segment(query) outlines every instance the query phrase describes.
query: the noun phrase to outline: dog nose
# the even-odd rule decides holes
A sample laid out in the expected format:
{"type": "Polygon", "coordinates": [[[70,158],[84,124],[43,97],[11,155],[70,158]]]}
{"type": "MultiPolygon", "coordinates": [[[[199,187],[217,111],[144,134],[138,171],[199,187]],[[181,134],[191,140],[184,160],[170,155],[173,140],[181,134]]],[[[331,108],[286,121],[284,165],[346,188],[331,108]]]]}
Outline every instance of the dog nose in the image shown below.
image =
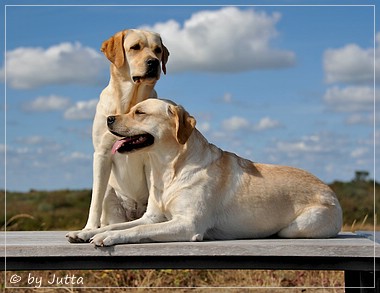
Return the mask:
{"type": "Polygon", "coordinates": [[[158,66],[159,66],[159,60],[155,58],[151,59],[149,59],[146,61],[149,68],[154,68],[158,66]]]}
{"type": "Polygon", "coordinates": [[[115,122],[116,118],[115,116],[108,116],[107,119],[107,125],[110,126],[115,122]]]}

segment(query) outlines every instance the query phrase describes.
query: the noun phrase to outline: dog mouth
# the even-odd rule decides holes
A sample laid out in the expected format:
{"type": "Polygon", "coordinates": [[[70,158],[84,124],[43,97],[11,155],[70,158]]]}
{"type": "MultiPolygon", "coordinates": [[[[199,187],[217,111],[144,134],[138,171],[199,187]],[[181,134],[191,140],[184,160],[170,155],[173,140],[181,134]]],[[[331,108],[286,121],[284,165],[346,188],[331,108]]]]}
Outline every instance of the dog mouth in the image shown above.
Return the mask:
{"type": "Polygon", "coordinates": [[[138,84],[141,83],[145,82],[150,83],[148,82],[153,82],[157,81],[158,78],[157,75],[146,75],[144,76],[133,76],[132,78],[134,83],[138,84]]]}
{"type": "Polygon", "coordinates": [[[148,83],[156,82],[159,78],[159,71],[157,67],[149,67],[145,74],[146,75],[141,76],[135,75],[137,76],[132,76],[132,79],[135,84],[136,82],[136,84],[145,82],[148,83]]]}
{"type": "Polygon", "coordinates": [[[115,142],[112,148],[112,154],[115,154],[116,152],[123,153],[127,153],[150,146],[154,143],[154,137],[151,135],[147,133],[143,133],[143,134],[136,135],[127,137],[125,137],[115,142]]]}

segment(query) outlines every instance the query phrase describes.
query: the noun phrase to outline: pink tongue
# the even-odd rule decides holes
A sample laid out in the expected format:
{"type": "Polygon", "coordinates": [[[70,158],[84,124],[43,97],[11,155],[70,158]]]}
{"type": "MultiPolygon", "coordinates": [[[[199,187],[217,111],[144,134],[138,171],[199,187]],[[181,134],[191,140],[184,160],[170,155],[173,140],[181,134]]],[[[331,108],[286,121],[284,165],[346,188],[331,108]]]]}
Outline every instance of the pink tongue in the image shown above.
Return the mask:
{"type": "Polygon", "coordinates": [[[131,140],[130,138],[126,138],[119,140],[115,142],[112,148],[112,154],[115,154],[120,147],[125,143],[131,140]]]}

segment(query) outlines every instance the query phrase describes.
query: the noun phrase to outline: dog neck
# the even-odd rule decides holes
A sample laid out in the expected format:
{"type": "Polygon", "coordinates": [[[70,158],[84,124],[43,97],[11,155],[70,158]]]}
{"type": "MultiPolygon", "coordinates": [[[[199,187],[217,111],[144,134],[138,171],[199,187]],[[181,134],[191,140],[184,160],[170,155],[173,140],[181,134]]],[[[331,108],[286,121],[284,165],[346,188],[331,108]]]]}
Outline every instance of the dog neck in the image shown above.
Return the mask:
{"type": "Polygon", "coordinates": [[[195,128],[187,141],[183,146],[177,142],[173,142],[164,143],[154,151],[148,153],[150,158],[153,183],[156,187],[160,186],[165,190],[165,184],[171,184],[172,181],[181,177],[186,177],[189,172],[192,174],[205,168],[205,162],[214,161],[222,155],[222,150],[209,143],[203,135],[195,128]],[[204,160],[207,156],[208,160],[204,160]],[[186,169],[186,173],[182,172],[186,169]]]}
{"type": "Polygon", "coordinates": [[[128,68],[117,68],[111,63],[110,70],[110,81],[108,87],[107,87],[112,100],[113,100],[113,105],[110,104],[106,111],[107,115],[114,114],[124,114],[128,113],[133,106],[142,101],[148,98],[153,97],[157,97],[155,93],[154,88],[156,81],[152,82],[145,82],[135,83],[130,76],[128,68]]]}

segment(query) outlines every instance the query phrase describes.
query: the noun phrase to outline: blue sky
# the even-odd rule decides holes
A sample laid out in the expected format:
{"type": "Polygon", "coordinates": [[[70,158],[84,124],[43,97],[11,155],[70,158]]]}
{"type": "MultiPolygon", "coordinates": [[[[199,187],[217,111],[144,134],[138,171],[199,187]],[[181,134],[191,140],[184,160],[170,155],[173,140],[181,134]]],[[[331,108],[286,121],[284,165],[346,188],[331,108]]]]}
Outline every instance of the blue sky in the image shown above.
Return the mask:
{"type": "MultiPolygon", "coordinates": [[[[92,157],[91,126],[97,100],[101,91],[108,84],[108,61],[99,50],[101,43],[118,31],[129,28],[145,28],[159,32],[170,53],[166,76],[162,76],[156,87],[159,97],[170,99],[184,106],[197,120],[197,127],[211,142],[226,150],[234,152],[253,161],[295,166],[312,172],[326,182],[352,179],[356,170],[367,170],[374,177],[374,142],[379,141],[380,133],[374,131],[374,102],[378,97],[374,92],[374,84],[379,82],[379,61],[376,66],[377,80],[374,80],[374,53],[380,42],[379,30],[374,23],[375,1],[337,1],[338,6],[276,6],[276,2],[265,1],[266,6],[198,6],[193,0],[193,6],[3,6],[6,27],[2,32],[5,46],[1,47],[6,59],[1,61],[0,74],[7,82],[0,85],[7,104],[1,107],[3,118],[6,112],[5,128],[0,130],[3,140],[0,145],[0,152],[7,152],[6,161],[6,187],[3,179],[1,188],[23,191],[31,189],[92,188],[92,157]],[[349,6],[340,4],[368,4],[368,6],[349,6]]],[[[29,1],[5,1],[5,4],[33,4],[29,1]]],[[[282,4],[299,4],[303,2],[285,1],[282,4]]],[[[103,1],[95,1],[90,4],[110,4],[103,1]]],[[[73,4],[57,0],[54,4],[73,4]]],[[[49,2],[31,1],[35,4],[44,4],[49,2]]],[[[322,0],[314,4],[327,4],[322,0]]]]}

